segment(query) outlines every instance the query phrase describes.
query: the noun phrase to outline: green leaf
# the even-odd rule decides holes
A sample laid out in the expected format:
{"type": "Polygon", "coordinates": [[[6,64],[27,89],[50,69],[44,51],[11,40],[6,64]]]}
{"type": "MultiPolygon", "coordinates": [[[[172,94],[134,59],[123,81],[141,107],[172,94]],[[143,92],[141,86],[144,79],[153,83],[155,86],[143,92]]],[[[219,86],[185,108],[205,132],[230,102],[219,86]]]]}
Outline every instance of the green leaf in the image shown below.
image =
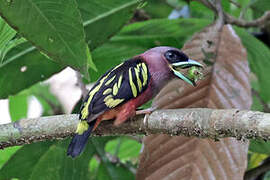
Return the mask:
{"type": "MultiPolygon", "coordinates": [[[[42,180],[53,179],[57,180],[68,179],[79,179],[83,180],[89,178],[91,174],[89,174],[89,163],[94,154],[98,154],[107,162],[108,160],[104,151],[104,147],[108,141],[113,139],[116,137],[102,137],[96,138],[94,137],[89,140],[87,145],[84,151],[80,156],[75,159],[66,156],[66,150],[71,139],[69,139],[62,141],[51,141],[35,143],[24,146],[17,151],[4,165],[0,170],[0,179],[8,179],[17,178],[21,180],[35,180],[37,179],[42,180]]],[[[116,167],[111,167],[112,170],[116,167]]],[[[116,165],[110,164],[114,166],[116,165]]]]}
{"type": "Polygon", "coordinates": [[[94,155],[90,161],[89,165],[89,169],[91,174],[91,179],[96,179],[96,175],[98,170],[99,164],[100,164],[95,156],[94,155]]]}
{"type": "Polygon", "coordinates": [[[106,153],[104,149],[105,143],[107,141],[102,141],[92,138],[91,140],[96,149],[97,153],[101,160],[101,163],[98,170],[97,175],[97,179],[102,180],[119,180],[134,179],[134,175],[126,168],[120,165],[115,165],[110,162],[106,155],[106,153]]]}
{"type": "Polygon", "coordinates": [[[48,151],[50,147],[53,143],[51,142],[45,142],[41,143],[36,143],[28,145],[25,146],[19,149],[4,165],[0,170],[0,179],[4,179],[19,178],[22,180],[26,180],[30,178],[33,169],[38,162],[41,157],[48,151]]]}
{"type": "Polygon", "coordinates": [[[105,150],[111,154],[119,157],[121,161],[126,162],[124,161],[129,160],[132,158],[137,158],[139,155],[141,147],[141,144],[138,142],[127,137],[120,137],[116,139],[108,142],[106,145],[105,150]]]}
{"type": "Polygon", "coordinates": [[[9,110],[12,121],[16,121],[23,118],[27,118],[28,104],[28,95],[24,94],[19,94],[15,96],[10,96],[9,99],[9,110]]]}
{"type": "Polygon", "coordinates": [[[35,83],[46,79],[52,75],[62,70],[64,67],[55,62],[50,60],[46,57],[42,55],[33,47],[28,43],[24,43],[18,46],[17,46],[11,50],[6,56],[6,61],[0,65],[0,98],[6,98],[10,95],[15,94],[24,89],[29,87],[35,83]]]}
{"type": "Polygon", "coordinates": [[[91,81],[95,81],[110,68],[134,56],[142,53],[146,50],[153,47],[158,46],[173,46],[179,48],[181,48],[185,42],[187,40],[195,33],[210,23],[210,20],[196,19],[180,19],[174,20],[162,19],[157,20],[150,20],[143,22],[134,23],[124,27],[118,34],[111,39],[111,41],[98,48],[93,51],[92,55],[98,70],[98,72],[94,72],[93,70],[89,70],[91,81]]]}
{"type": "Polygon", "coordinates": [[[24,38],[15,38],[16,34],[16,31],[13,29],[0,17],[0,66],[3,63],[4,59],[5,56],[8,51],[14,47],[26,41],[25,40],[24,38]]]}
{"type": "Polygon", "coordinates": [[[87,146],[83,154],[79,157],[75,159],[70,159],[72,158],[66,156],[66,149],[70,140],[70,139],[64,141],[58,142],[43,142],[27,145],[18,150],[7,162],[0,171],[0,179],[5,179],[18,178],[21,180],[34,180],[38,179],[42,180],[53,179],[57,180],[66,179],[88,179],[89,174],[88,169],[89,160],[93,155],[95,151],[91,148],[92,144],[90,142],[87,146]]]}
{"type": "Polygon", "coordinates": [[[91,50],[92,50],[99,46],[105,42],[113,35],[120,30],[121,27],[132,17],[134,9],[135,9],[139,1],[135,0],[92,0],[90,1],[78,1],[79,8],[82,16],[83,22],[84,27],[86,35],[86,40],[89,45],[91,50]]]}
{"type": "Polygon", "coordinates": [[[3,150],[0,150],[0,170],[2,167],[9,159],[17,150],[21,148],[20,146],[13,146],[15,147],[10,147],[3,150]]]}
{"type": "Polygon", "coordinates": [[[11,28],[1,17],[0,20],[0,48],[1,52],[2,50],[11,39],[16,35],[16,31],[11,28]]]}
{"type": "Polygon", "coordinates": [[[259,153],[266,154],[270,155],[270,142],[268,141],[266,142],[262,140],[251,140],[250,143],[249,147],[249,151],[259,153]]]}
{"type": "Polygon", "coordinates": [[[173,9],[169,4],[164,2],[164,0],[147,0],[147,5],[143,8],[146,12],[148,14],[152,17],[150,18],[167,18],[170,14],[173,9]]]}
{"type": "Polygon", "coordinates": [[[249,170],[258,166],[262,163],[262,161],[266,159],[268,156],[269,155],[257,153],[250,153],[249,152],[250,156],[248,164],[248,170],[249,170]]]}
{"type": "Polygon", "coordinates": [[[0,20],[0,64],[1,64],[6,53],[6,49],[5,49],[7,45],[16,34],[16,31],[11,28],[1,17],[0,20]]]}
{"type": "Polygon", "coordinates": [[[195,1],[191,1],[189,4],[191,15],[191,17],[197,18],[201,18],[210,19],[214,20],[214,12],[208,8],[204,5],[200,3],[195,1]]]}
{"type": "MultiPolygon", "coordinates": [[[[29,43],[24,43],[14,48],[7,54],[4,60],[4,64],[0,66],[0,98],[6,98],[10,95],[15,94],[24,89],[40,81],[47,79],[52,75],[62,70],[64,67],[57,63],[52,61],[47,57],[40,53],[29,43]],[[19,71],[22,66],[28,67],[26,72],[22,73],[19,71]]],[[[78,1],[78,5],[80,9],[86,34],[86,40],[92,49],[92,50],[106,41],[120,29],[132,15],[133,11],[136,7],[135,1],[122,0],[101,1],[98,0],[94,1],[78,1]],[[100,36],[101,32],[103,36],[100,36]]]]}
{"type": "Polygon", "coordinates": [[[257,18],[261,16],[267,11],[269,11],[270,7],[270,1],[268,0],[255,0],[254,3],[252,3],[250,7],[251,7],[254,13],[255,18],[257,18]]]}
{"type": "Polygon", "coordinates": [[[118,165],[116,166],[111,163],[104,163],[102,162],[99,167],[98,170],[97,175],[97,179],[100,180],[133,180],[135,179],[134,174],[131,173],[127,168],[122,165],[118,165]],[[111,169],[111,171],[108,170],[108,167],[112,168],[111,169]],[[113,173],[113,174],[111,173],[112,171],[113,173]]]}
{"type": "Polygon", "coordinates": [[[89,69],[90,76],[92,82],[96,81],[99,77],[112,67],[117,65],[123,61],[137,54],[141,53],[147,49],[139,46],[137,46],[121,43],[107,43],[102,46],[94,50],[92,55],[98,70],[98,72],[92,71],[94,70],[89,69]]]}
{"type": "Polygon", "coordinates": [[[134,23],[124,27],[119,33],[118,35],[112,38],[112,42],[119,42],[128,44],[137,45],[147,48],[151,48],[157,46],[167,45],[176,47],[181,48],[187,39],[191,37],[194,33],[198,31],[210,23],[210,20],[198,19],[193,19],[184,19],[170,20],[166,19],[150,20],[142,22],[134,23]]]}
{"type": "Polygon", "coordinates": [[[235,27],[236,32],[240,37],[242,41],[243,44],[247,50],[248,56],[249,65],[251,69],[252,72],[254,72],[258,79],[259,87],[259,91],[261,96],[266,102],[270,100],[270,80],[267,72],[269,71],[270,67],[270,63],[269,59],[270,55],[270,49],[266,46],[260,41],[251,35],[246,31],[240,28],[235,27]]]}
{"type": "Polygon", "coordinates": [[[72,0],[60,1],[62,0],[48,0],[46,1],[34,0],[28,1],[0,1],[0,7],[1,15],[6,19],[11,26],[15,27],[17,31],[32,43],[32,44],[54,60],[65,65],[67,65],[79,70],[88,78],[87,66],[88,66],[87,62],[91,61],[87,55],[87,45],[85,41],[85,36],[82,22],[79,10],[78,10],[76,1],[72,0]]]}
{"type": "Polygon", "coordinates": [[[52,115],[63,114],[64,110],[63,111],[62,106],[57,97],[52,94],[50,90],[50,86],[46,84],[44,84],[38,83],[30,88],[21,92],[20,94],[27,94],[30,96],[35,96],[41,104],[42,106],[43,112],[42,116],[48,116],[52,115]]]}

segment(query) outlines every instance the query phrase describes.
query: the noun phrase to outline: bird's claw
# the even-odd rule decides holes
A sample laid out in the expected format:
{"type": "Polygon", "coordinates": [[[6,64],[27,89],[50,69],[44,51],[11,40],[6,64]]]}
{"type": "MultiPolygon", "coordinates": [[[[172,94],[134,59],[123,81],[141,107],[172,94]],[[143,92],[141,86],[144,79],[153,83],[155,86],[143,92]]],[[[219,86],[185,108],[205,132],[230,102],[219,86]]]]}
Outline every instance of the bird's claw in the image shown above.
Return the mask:
{"type": "Polygon", "coordinates": [[[153,107],[150,107],[152,108],[148,108],[143,110],[136,111],[136,115],[140,115],[143,114],[147,115],[148,114],[149,115],[150,114],[155,110],[157,109],[153,107]]]}
{"type": "Polygon", "coordinates": [[[139,115],[143,114],[145,115],[143,120],[143,124],[142,122],[140,129],[139,127],[140,130],[145,129],[146,135],[148,134],[147,130],[148,126],[148,121],[150,114],[157,108],[152,107],[147,109],[136,111],[136,115],[139,115]]]}

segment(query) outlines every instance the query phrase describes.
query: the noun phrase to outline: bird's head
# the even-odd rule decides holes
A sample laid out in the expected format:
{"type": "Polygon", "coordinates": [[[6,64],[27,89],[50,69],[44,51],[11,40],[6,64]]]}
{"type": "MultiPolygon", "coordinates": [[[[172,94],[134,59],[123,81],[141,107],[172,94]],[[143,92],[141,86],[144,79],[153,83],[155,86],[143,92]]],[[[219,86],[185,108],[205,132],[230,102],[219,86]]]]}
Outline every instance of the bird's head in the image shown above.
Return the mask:
{"type": "Polygon", "coordinates": [[[181,51],[179,49],[171,47],[162,46],[160,47],[152,48],[144,53],[145,58],[148,64],[150,64],[150,68],[154,68],[153,72],[159,72],[158,76],[166,76],[167,74],[171,74],[176,77],[181,79],[186,82],[194,86],[196,85],[195,81],[182,73],[180,69],[184,69],[189,68],[193,66],[198,67],[204,67],[199,63],[194,60],[190,59],[189,58],[189,57],[181,51]],[[170,73],[167,72],[170,71],[170,73]]]}

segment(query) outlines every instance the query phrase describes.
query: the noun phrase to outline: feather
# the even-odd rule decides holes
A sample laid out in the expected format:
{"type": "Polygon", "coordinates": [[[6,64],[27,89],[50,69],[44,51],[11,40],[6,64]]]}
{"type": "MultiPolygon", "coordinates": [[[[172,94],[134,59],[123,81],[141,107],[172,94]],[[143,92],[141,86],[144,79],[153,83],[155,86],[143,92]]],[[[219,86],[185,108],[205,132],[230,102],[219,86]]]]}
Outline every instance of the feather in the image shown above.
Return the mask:
{"type": "Polygon", "coordinates": [[[113,68],[105,73],[96,83],[89,92],[81,109],[80,118],[82,120],[86,120],[91,121],[95,115],[105,111],[116,107],[124,103],[133,98],[136,98],[137,96],[145,91],[149,83],[150,75],[147,65],[143,60],[139,59],[130,59],[113,68]]]}

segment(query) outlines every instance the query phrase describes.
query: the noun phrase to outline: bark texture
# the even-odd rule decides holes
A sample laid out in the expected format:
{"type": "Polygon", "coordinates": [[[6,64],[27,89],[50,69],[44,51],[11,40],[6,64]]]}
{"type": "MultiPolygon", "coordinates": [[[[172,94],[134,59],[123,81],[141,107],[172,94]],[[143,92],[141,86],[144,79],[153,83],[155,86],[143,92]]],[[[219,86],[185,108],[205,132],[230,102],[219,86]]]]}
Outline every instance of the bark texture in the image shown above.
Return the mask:
{"type": "MultiPolygon", "coordinates": [[[[201,108],[192,108],[188,109],[177,109],[159,110],[152,113],[147,119],[147,123],[145,123],[144,116],[140,115],[133,118],[124,123],[120,126],[114,126],[112,121],[104,121],[92,134],[96,136],[127,135],[144,134],[148,135],[153,134],[167,134],[170,136],[156,135],[158,137],[167,137],[161,141],[158,138],[150,144],[159,144],[158,148],[150,146],[149,148],[158,152],[162,149],[159,148],[164,146],[167,151],[161,151],[168,155],[171,152],[166,149],[171,147],[173,150],[179,141],[184,142],[191,142],[195,141],[191,149],[186,145],[187,150],[191,153],[201,142],[208,141],[207,139],[185,138],[179,135],[190,136],[194,136],[200,138],[210,138],[216,141],[220,139],[220,142],[209,141],[209,143],[213,143],[213,146],[223,143],[221,138],[230,137],[235,137],[239,140],[239,144],[245,145],[245,139],[259,139],[270,140],[270,113],[266,113],[235,109],[222,109],[224,110],[201,108]],[[171,138],[171,136],[180,136],[176,138],[171,138]]],[[[74,134],[78,121],[78,115],[73,114],[71,115],[60,115],[29,119],[23,119],[12,123],[0,125],[0,149],[12,146],[32,143],[36,141],[40,141],[65,138],[74,134]]],[[[156,136],[149,136],[149,140],[156,136]]],[[[207,152],[212,150],[207,148],[207,152]]],[[[231,149],[227,149],[227,153],[231,149]]],[[[160,160],[162,158],[158,156],[160,160]]]]}

